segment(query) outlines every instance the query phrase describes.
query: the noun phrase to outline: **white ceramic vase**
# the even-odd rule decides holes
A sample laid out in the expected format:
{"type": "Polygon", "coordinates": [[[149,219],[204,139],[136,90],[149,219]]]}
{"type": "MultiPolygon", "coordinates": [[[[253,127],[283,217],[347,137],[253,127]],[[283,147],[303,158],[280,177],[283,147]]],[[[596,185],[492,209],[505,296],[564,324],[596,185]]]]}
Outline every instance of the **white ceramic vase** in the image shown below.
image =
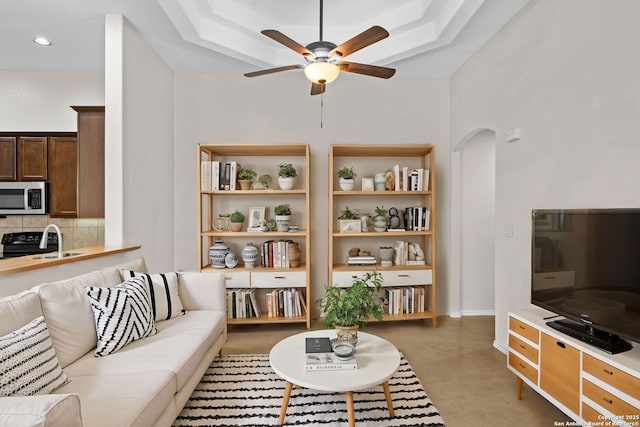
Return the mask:
{"type": "Polygon", "coordinates": [[[285,190],[289,190],[293,189],[295,182],[295,177],[278,177],[278,182],[280,189],[285,190]]]}
{"type": "Polygon", "coordinates": [[[355,180],[353,179],[339,178],[339,184],[340,188],[344,191],[349,191],[353,190],[355,182],[355,180]]]}

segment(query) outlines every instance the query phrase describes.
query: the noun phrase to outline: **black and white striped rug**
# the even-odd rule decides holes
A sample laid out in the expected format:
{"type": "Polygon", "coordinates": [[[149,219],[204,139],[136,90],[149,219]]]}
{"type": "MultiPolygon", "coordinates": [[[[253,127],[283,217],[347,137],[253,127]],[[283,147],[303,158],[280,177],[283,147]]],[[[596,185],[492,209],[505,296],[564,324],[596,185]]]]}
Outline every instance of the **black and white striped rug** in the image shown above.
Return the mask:
{"type": "MultiPolygon", "coordinates": [[[[270,368],[268,354],[246,354],[241,355],[226,355],[215,360],[204,376],[175,422],[173,427],[218,426],[273,426],[277,424],[286,382],[278,377],[270,368]]],[[[395,416],[390,419],[382,386],[354,393],[356,426],[421,426],[444,427],[444,421],[428,397],[408,361],[402,355],[399,369],[389,381],[395,416]]],[[[323,392],[294,388],[288,407],[284,426],[346,426],[348,422],[344,394],[323,392]]]]}

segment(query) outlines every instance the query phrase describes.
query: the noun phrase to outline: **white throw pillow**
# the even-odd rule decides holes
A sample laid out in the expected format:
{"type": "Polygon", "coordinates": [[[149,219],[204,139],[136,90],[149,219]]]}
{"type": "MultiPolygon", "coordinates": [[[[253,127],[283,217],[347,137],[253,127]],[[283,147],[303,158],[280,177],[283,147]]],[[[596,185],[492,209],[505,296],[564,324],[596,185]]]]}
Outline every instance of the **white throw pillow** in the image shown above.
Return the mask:
{"type": "Polygon", "coordinates": [[[178,292],[178,282],[179,272],[158,273],[152,274],[122,269],[121,274],[124,281],[133,277],[145,277],[149,287],[149,295],[154,316],[155,321],[167,320],[175,317],[185,312],[178,292]]]}
{"type": "Polygon", "coordinates": [[[48,394],[69,382],[68,378],[61,368],[57,359],[44,317],[40,316],[21,328],[7,335],[0,337],[0,396],[4,397],[17,396],[30,396],[40,394],[48,394]]]}
{"type": "Polygon", "coordinates": [[[139,277],[135,277],[115,286],[106,288],[96,287],[86,287],[95,321],[97,333],[97,345],[94,356],[99,357],[111,354],[119,350],[131,342],[157,333],[147,291],[146,279],[139,277]]]}

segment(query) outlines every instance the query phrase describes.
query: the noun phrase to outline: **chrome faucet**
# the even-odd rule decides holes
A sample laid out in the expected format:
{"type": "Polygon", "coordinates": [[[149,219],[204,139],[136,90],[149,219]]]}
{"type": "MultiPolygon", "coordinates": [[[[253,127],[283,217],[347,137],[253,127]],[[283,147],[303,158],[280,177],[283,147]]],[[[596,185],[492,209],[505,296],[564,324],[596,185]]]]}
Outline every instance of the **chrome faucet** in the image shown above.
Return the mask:
{"type": "Polygon", "coordinates": [[[58,226],[54,224],[48,224],[44,230],[39,246],[40,249],[46,249],[48,242],[48,233],[50,228],[55,229],[58,237],[58,258],[63,258],[63,246],[62,235],[60,230],[58,226]]]}

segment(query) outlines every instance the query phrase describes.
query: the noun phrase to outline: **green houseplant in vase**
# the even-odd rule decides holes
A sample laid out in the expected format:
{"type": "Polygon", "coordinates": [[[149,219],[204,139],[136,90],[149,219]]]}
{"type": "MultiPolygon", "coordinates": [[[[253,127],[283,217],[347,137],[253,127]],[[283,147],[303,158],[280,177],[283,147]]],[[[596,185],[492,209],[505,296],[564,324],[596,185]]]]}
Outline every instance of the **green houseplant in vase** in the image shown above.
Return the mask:
{"type": "Polygon", "coordinates": [[[373,319],[382,320],[382,306],[375,301],[375,294],[382,288],[383,278],[381,273],[373,271],[354,279],[350,287],[343,288],[338,286],[325,286],[325,296],[317,301],[324,315],[323,321],[326,326],[335,328],[339,340],[350,341],[354,346],[357,339],[357,330],[373,319]]]}
{"type": "Polygon", "coordinates": [[[376,207],[375,212],[376,214],[373,219],[374,230],[378,232],[382,232],[387,230],[388,222],[388,211],[384,209],[384,206],[380,207],[376,207]]]}
{"type": "Polygon", "coordinates": [[[345,191],[349,191],[353,190],[355,182],[355,178],[357,175],[353,168],[354,167],[343,167],[338,170],[337,174],[339,178],[339,185],[341,189],[345,191]]]}
{"type": "Polygon", "coordinates": [[[291,209],[289,204],[283,204],[277,205],[274,209],[275,216],[277,227],[277,231],[281,232],[285,232],[289,231],[289,223],[291,216],[291,209]]]}
{"type": "Polygon", "coordinates": [[[242,230],[245,219],[245,215],[240,212],[237,210],[232,213],[229,216],[230,227],[232,231],[237,232],[242,230]]]}
{"type": "Polygon", "coordinates": [[[278,174],[278,182],[280,189],[285,190],[289,190],[293,188],[295,183],[295,179],[297,176],[297,172],[294,166],[290,163],[283,163],[279,165],[278,174]]]}
{"type": "Polygon", "coordinates": [[[241,190],[250,190],[252,186],[253,181],[257,174],[254,170],[246,168],[241,168],[238,172],[237,177],[238,181],[241,190]]]}
{"type": "Polygon", "coordinates": [[[347,207],[341,211],[341,214],[337,218],[339,222],[339,228],[340,232],[357,232],[361,231],[361,223],[358,221],[353,221],[358,219],[358,216],[356,212],[347,207]]]}

